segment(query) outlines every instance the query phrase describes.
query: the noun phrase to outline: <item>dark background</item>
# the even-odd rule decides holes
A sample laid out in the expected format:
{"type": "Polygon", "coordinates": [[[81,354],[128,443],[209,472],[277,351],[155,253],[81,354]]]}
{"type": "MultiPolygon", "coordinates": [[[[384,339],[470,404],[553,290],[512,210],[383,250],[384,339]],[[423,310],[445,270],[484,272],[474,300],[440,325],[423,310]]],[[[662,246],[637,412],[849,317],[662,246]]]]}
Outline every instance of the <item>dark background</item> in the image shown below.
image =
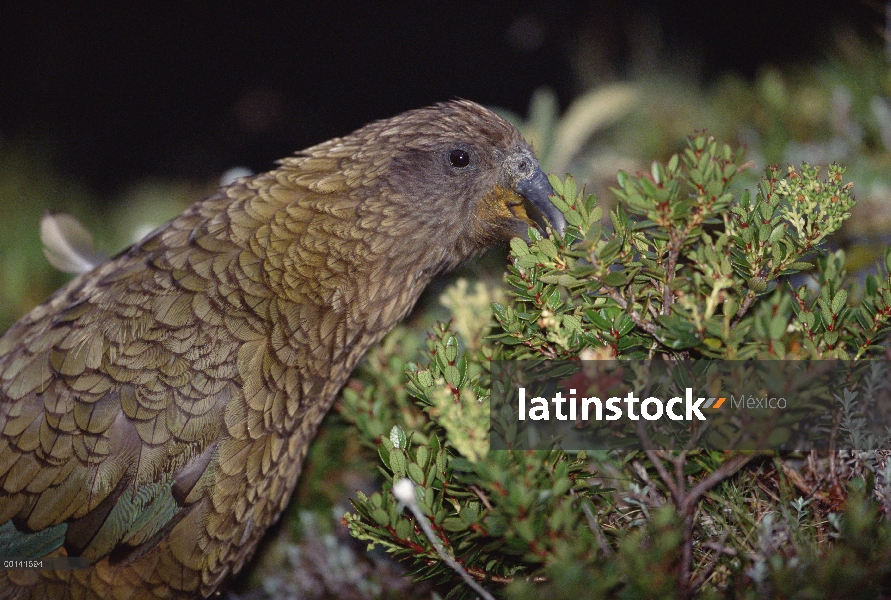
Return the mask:
{"type": "Polygon", "coordinates": [[[765,64],[784,66],[828,55],[837,36],[855,32],[876,38],[882,34],[884,6],[857,1],[749,3],[743,2],[586,2],[574,1],[492,3],[441,1],[436,3],[294,2],[272,5],[238,2],[178,6],[173,13],[138,4],[112,3],[85,8],[66,3],[20,2],[18,7],[0,9],[0,141],[36,141],[61,171],[106,197],[136,179],[147,177],[214,177],[235,164],[263,171],[278,157],[351,130],[372,119],[457,96],[525,113],[532,91],[543,84],[555,89],[563,105],[584,88],[651,69],[672,69],[704,82],[730,69],[751,78],[765,64]]]}

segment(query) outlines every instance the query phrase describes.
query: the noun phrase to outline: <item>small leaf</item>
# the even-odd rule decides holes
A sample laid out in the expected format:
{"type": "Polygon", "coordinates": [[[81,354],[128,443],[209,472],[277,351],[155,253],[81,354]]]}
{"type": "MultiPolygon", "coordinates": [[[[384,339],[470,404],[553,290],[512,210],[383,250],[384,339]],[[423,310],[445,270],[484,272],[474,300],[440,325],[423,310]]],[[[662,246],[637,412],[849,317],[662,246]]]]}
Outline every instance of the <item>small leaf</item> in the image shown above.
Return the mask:
{"type": "Polygon", "coordinates": [[[444,354],[446,359],[449,363],[453,363],[457,359],[458,351],[458,340],[454,337],[451,336],[447,339],[444,354]]]}
{"type": "Polygon", "coordinates": [[[832,301],[832,312],[836,314],[840,313],[844,307],[847,301],[847,290],[842,289],[837,292],[832,301]]]}
{"type": "Polygon", "coordinates": [[[459,516],[468,528],[479,520],[479,514],[478,503],[472,501],[462,508],[459,516]]]}
{"type": "Polygon", "coordinates": [[[409,540],[413,529],[413,525],[411,521],[407,519],[400,519],[396,524],[395,531],[396,529],[396,536],[400,539],[405,540],[409,540]]]}
{"type": "Polygon", "coordinates": [[[510,244],[511,250],[515,256],[519,257],[529,254],[529,248],[525,241],[517,237],[511,238],[510,244]]]}
{"type": "Polygon", "coordinates": [[[547,177],[552,187],[557,195],[563,195],[563,182],[558,176],[550,173],[547,177]]]}
{"type": "MultiPolygon", "coordinates": [[[[626,186],[629,178],[629,174],[623,170],[620,170],[616,175],[619,186],[624,189],[626,186]]],[[[891,268],[888,269],[891,270],[891,268]]]]}
{"type": "Polygon", "coordinates": [[[422,445],[418,445],[416,452],[416,461],[419,466],[423,467],[427,467],[429,453],[427,447],[422,445]]]}
{"type": "Polygon", "coordinates": [[[503,322],[508,320],[506,314],[505,307],[498,303],[492,303],[491,307],[497,318],[499,322],[503,322]]]}
{"type": "Polygon", "coordinates": [[[451,386],[456,388],[460,387],[461,381],[461,377],[459,369],[453,365],[447,365],[443,371],[443,375],[447,383],[451,386]]]}
{"type": "Polygon", "coordinates": [[[585,315],[589,321],[601,330],[608,331],[612,328],[612,324],[603,313],[605,311],[596,312],[593,310],[586,310],[585,315]]]}
{"type": "Polygon", "coordinates": [[[678,166],[679,162],[679,156],[675,153],[670,159],[667,166],[667,171],[674,173],[673,172],[677,171],[678,166]]]}
{"type": "Polygon", "coordinates": [[[405,476],[406,465],[406,461],[404,453],[398,449],[390,454],[390,467],[394,476],[394,480],[397,480],[405,476]]]}
{"type": "Polygon", "coordinates": [[[434,383],[434,379],[432,375],[429,370],[424,370],[417,373],[417,379],[419,384],[425,388],[431,387],[434,383]]]}
{"type": "Polygon", "coordinates": [[[466,530],[468,527],[461,518],[457,517],[450,517],[443,520],[442,524],[442,528],[447,531],[454,532],[460,532],[466,530]]]}
{"type": "Polygon", "coordinates": [[[555,258],[558,256],[558,252],[557,248],[554,243],[547,239],[542,239],[538,244],[538,249],[549,258],[555,258]]]}
{"type": "Polygon", "coordinates": [[[786,331],[787,326],[785,318],[781,315],[778,315],[770,321],[769,332],[771,339],[777,340],[781,339],[786,331]]]}
{"type": "Polygon", "coordinates": [[[603,279],[604,284],[611,287],[617,287],[625,285],[628,281],[628,273],[624,270],[619,271],[614,271],[607,274],[603,279]]]}
{"type": "Polygon", "coordinates": [[[535,255],[531,254],[526,255],[522,256],[515,259],[516,265],[521,268],[528,269],[536,266],[540,262],[539,258],[535,255]]]}
{"type": "Polygon", "coordinates": [[[747,282],[748,288],[757,293],[761,293],[766,291],[768,283],[767,280],[761,277],[751,277],[747,282]]]}
{"type": "Polygon", "coordinates": [[[389,526],[389,518],[388,514],[385,510],[381,508],[377,508],[371,512],[371,516],[373,520],[382,526],[389,526]]]}
{"type": "Polygon", "coordinates": [[[398,425],[394,425],[391,430],[389,435],[389,439],[393,445],[397,449],[404,449],[406,444],[406,436],[404,431],[398,425]]]}
{"type": "Polygon", "coordinates": [[[589,220],[593,222],[597,222],[601,220],[603,215],[603,207],[597,206],[590,211],[589,220]]]}
{"type": "Polygon", "coordinates": [[[598,258],[604,262],[609,263],[617,256],[622,246],[622,240],[617,236],[606,243],[596,254],[598,258]]]}
{"type": "Polygon", "coordinates": [[[819,299],[818,302],[821,311],[821,315],[824,325],[829,325],[833,323],[832,314],[828,305],[823,299],[819,299]]]}
{"type": "Polygon", "coordinates": [[[423,486],[425,483],[425,476],[423,471],[420,466],[414,463],[409,463],[407,466],[407,474],[413,481],[419,485],[423,486]]]}
{"type": "Polygon", "coordinates": [[[578,212],[574,211],[570,211],[564,214],[566,220],[568,224],[578,227],[580,227],[584,224],[581,216],[578,212]]]}
{"type": "Polygon", "coordinates": [[[553,496],[558,498],[563,496],[570,490],[571,484],[569,478],[564,477],[557,480],[552,489],[553,496]]]}

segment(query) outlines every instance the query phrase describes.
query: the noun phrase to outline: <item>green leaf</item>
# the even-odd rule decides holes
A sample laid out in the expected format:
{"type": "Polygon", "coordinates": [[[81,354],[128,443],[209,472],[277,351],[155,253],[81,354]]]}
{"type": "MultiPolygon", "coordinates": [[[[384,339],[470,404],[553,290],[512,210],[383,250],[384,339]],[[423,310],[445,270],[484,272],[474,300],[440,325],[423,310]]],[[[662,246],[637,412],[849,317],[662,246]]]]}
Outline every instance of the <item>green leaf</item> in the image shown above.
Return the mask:
{"type": "Polygon", "coordinates": [[[407,519],[400,519],[396,524],[395,528],[397,537],[403,540],[409,540],[413,530],[413,526],[412,522],[407,519]]]}
{"type": "Polygon", "coordinates": [[[597,258],[606,263],[611,263],[618,254],[622,246],[622,240],[617,236],[608,241],[602,248],[600,248],[596,253],[597,258]]]}
{"type": "Polygon", "coordinates": [[[803,311],[799,317],[801,322],[806,325],[808,330],[812,330],[815,322],[815,313],[808,311],[803,311]]]}
{"type": "Polygon", "coordinates": [[[778,240],[785,232],[786,225],[784,223],[780,223],[772,230],[768,239],[768,243],[772,244],[778,240]]]}
{"type": "Polygon", "coordinates": [[[391,429],[389,436],[389,439],[395,449],[405,449],[407,439],[405,433],[403,429],[397,425],[394,425],[391,429]]]}
{"type": "Polygon", "coordinates": [[[571,487],[571,483],[569,479],[564,477],[557,480],[552,489],[552,492],[555,497],[561,497],[567,493],[571,487]]]}
{"type": "Polygon", "coordinates": [[[595,206],[590,212],[589,217],[590,222],[598,222],[602,219],[603,213],[603,208],[599,206],[595,206]]]}
{"type": "Polygon", "coordinates": [[[674,154],[669,160],[667,167],[667,171],[673,173],[678,170],[679,158],[678,154],[674,154]]]}
{"type": "Polygon", "coordinates": [[[517,256],[524,256],[529,254],[529,248],[525,241],[518,237],[513,237],[510,242],[511,251],[517,256]]]}
{"type": "Polygon", "coordinates": [[[523,256],[516,258],[515,261],[517,266],[521,268],[528,269],[532,268],[539,264],[540,260],[536,255],[532,254],[528,254],[523,256]]]}
{"type": "Polygon", "coordinates": [[[466,505],[462,508],[459,516],[464,523],[469,527],[478,521],[479,517],[478,503],[472,502],[466,505]]]}
{"type": "Polygon", "coordinates": [[[786,331],[787,325],[785,318],[781,315],[777,315],[770,321],[769,334],[771,339],[778,340],[782,338],[786,331]]]}
{"type": "Polygon", "coordinates": [[[387,446],[387,445],[382,443],[378,447],[378,452],[382,462],[386,467],[392,469],[390,465],[390,460],[391,450],[387,446]]]}
{"type": "Polygon", "coordinates": [[[417,464],[423,468],[427,466],[428,460],[429,452],[427,447],[423,445],[419,445],[416,450],[415,457],[417,464]]]}
{"type": "Polygon", "coordinates": [[[381,508],[377,508],[372,511],[370,515],[372,519],[380,525],[385,527],[389,525],[389,518],[388,514],[385,510],[381,508]]]}
{"type": "Polygon", "coordinates": [[[450,517],[443,520],[442,524],[442,528],[450,532],[460,532],[465,531],[468,527],[461,518],[457,517],[450,517]]]}
{"type": "Polygon", "coordinates": [[[554,174],[548,174],[547,177],[552,187],[557,195],[564,195],[563,192],[564,187],[563,182],[560,177],[554,174]]]}
{"type": "Polygon", "coordinates": [[[839,314],[845,306],[847,301],[847,291],[843,289],[840,289],[833,298],[831,307],[834,314],[839,314]]]}
{"type": "Polygon", "coordinates": [[[570,288],[585,284],[585,282],[564,273],[554,275],[546,275],[539,277],[539,281],[550,284],[555,284],[570,288]]]}
{"type": "Polygon", "coordinates": [[[578,212],[574,211],[566,212],[564,216],[568,224],[578,227],[581,227],[583,224],[583,220],[581,216],[578,212]]]}
{"type": "Polygon", "coordinates": [[[602,309],[597,312],[590,310],[585,311],[585,316],[597,327],[602,330],[610,330],[612,327],[612,321],[607,314],[605,310],[602,309]]]}
{"type": "Polygon", "coordinates": [[[434,385],[434,379],[432,375],[429,370],[425,370],[417,372],[417,379],[419,384],[424,388],[428,388],[434,385]]]}
{"type": "Polygon", "coordinates": [[[656,161],[651,162],[651,174],[653,181],[657,184],[663,183],[664,177],[664,173],[661,165],[656,161]]]}
{"type": "Polygon", "coordinates": [[[407,466],[407,474],[413,481],[419,485],[423,486],[425,483],[425,477],[424,472],[419,465],[410,462],[407,466]]]}
{"type": "Polygon", "coordinates": [[[398,449],[390,454],[390,467],[395,480],[405,476],[406,472],[406,461],[404,453],[398,449]]]}
{"type": "Polygon", "coordinates": [[[603,279],[604,284],[611,287],[619,287],[628,283],[628,273],[624,270],[619,271],[614,271],[607,274],[603,279]]]}
{"type": "Polygon", "coordinates": [[[801,261],[796,261],[798,262],[794,262],[790,265],[790,269],[797,271],[806,271],[811,269],[815,266],[810,263],[805,262],[801,261]]]}
{"type": "Polygon", "coordinates": [[[544,254],[548,257],[553,259],[558,257],[558,252],[557,248],[554,243],[550,240],[545,238],[538,242],[538,249],[544,254]]]}
{"type": "Polygon", "coordinates": [[[821,316],[823,320],[824,325],[829,325],[833,323],[832,313],[828,304],[823,300],[819,298],[818,303],[821,310],[821,316]]]}
{"type": "MultiPolygon", "coordinates": [[[[620,170],[617,174],[617,181],[619,185],[622,189],[625,189],[629,178],[629,174],[625,170],[620,170]]],[[[891,267],[888,268],[891,270],[891,267]]]]}
{"type": "Polygon", "coordinates": [[[439,450],[436,455],[436,468],[439,473],[445,473],[448,465],[448,462],[445,450],[439,450]]]}
{"type": "Polygon", "coordinates": [[[499,322],[503,322],[508,321],[505,307],[498,303],[492,303],[491,307],[497,318],[499,322]]]}
{"type": "Polygon", "coordinates": [[[458,344],[457,339],[453,337],[449,337],[446,343],[444,351],[445,359],[450,363],[454,362],[457,358],[458,352],[458,344]]]}
{"type": "Polygon", "coordinates": [[[766,291],[768,284],[767,280],[761,277],[751,277],[747,282],[748,288],[757,293],[761,293],[766,291]]]}
{"type": "Polygon", "coordinates": [[[461,383],[461,377],[459,369],[453,365],[447,365],[444,370],[443,373],[444,378],[448,384],[455,388],[459,388],[461,383]]]}

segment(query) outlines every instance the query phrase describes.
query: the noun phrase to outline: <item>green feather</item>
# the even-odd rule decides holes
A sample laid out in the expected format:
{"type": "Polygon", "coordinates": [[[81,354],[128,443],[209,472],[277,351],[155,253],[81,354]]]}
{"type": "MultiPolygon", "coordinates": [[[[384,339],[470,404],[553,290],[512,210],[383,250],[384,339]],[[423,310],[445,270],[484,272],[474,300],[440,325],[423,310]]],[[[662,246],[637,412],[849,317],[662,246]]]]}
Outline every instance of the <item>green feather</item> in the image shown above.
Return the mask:
{"type": "Polygon", "coordinates": [[[14,525],[12,521],[8,521],[0,526],[0,558],[19,558],[26,559],[43,557],[62,545],[67,528],[67,522],[35,532],[21,532],[14,525]]]}

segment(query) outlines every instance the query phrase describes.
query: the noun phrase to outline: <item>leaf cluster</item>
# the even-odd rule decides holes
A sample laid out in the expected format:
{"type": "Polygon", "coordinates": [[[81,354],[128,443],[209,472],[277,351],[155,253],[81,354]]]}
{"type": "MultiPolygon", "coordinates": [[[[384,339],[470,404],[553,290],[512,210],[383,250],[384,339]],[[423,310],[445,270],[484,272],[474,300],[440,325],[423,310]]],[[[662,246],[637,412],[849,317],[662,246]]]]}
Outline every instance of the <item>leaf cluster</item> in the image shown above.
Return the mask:
{"type": "MultiPolygon", "coordinates": [[[[857,560],[858,571],[886,579],[886,570],[858,549],[850,537],[872,522],[870,551],[882,556],[891,549],[891,528],[878,520],[868,495],[886,487],[891,475],[862,458],[830,468],[851,478],[865,474],[876,479],[852,513],[834,513],[843,502],[810,487],[820,506],[800,494],[808,484],[778,459],[753,460],[748,476],[739,474],[751,457],[699,451],[662,454],[651,452],[567,454],[562,451],[488,451],[490,360],[632,358],[864,358],[882,354],[891,316],[891,251],[859,290],[846,271],[844,251],[825,251],[826,240],[847,220],[854,201],[842,167],[833,164],[823,177],[815,167],[768,168],[754,193],[737,189],[736,178],[749,167],[739,153],[705,135],[691,136],[684,152],[639,174],[619,173],[616,208],[607,215],[571,176],[551,179],[555,202],[569,225],[561,236],[530,229],[527,241],[512,239],[506,277],[508,297],[492,303],[491,313],[458,309],[454,291],[446,292],[466,341],[447,324],[435,326],[417,363],[405,362],[391,346],[378,349],[345,393],[340,413],[357,425],[366,444],[378,451],[381,491],[358,495],[344,521],[354,536],[399,556],[417,577],[429,579],[451,598],[472,594],[434,549],[440,545],[469,575],[502,596],[574,598],[582,588],[592,597],[751,597],[752,592],[784,596],[844,573],[846,561],[857,560]],[[437,543],[427,538],[418,521],[391,494],[394,483],[407,476],[415,485],[417,505],[431,524],[437,543]]],[[[873,406],[844,396],[842,435],[862,436],[863,412],[873,406]]],[[[397,332],[385,344],[396,343],[407,334],[397,332]]]]}

